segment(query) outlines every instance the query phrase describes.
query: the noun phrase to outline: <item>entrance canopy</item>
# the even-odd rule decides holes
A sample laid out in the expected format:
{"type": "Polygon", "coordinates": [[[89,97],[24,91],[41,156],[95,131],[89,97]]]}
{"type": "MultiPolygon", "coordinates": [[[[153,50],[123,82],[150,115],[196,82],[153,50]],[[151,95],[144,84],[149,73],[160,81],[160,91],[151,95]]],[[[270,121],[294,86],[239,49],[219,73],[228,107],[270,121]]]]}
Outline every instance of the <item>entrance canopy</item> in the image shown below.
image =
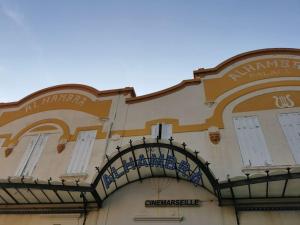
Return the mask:
{"type": "Polygon", "coordinates": [[[197,186],[200,186],[215,194],[217,182],[209,167],[209,163],[200,158],[197,151],[192,152],[186,149],[186,144],[184,143],[180,145],[173,144],[173,139],[163,141],[154,139],[146,140],[144,137],[143,140],[134,143],[130,141],[129,145],[123,148],[117,147],[117,154],[111,156],[107,156],[107,162],[101,170],[98,167],[98,175],[94,182],[95,187],[101,199],[103,200],[120,188],[130,183],[153,177],[169,177],[188,181],[197,186]]]}
{"type": "Polygon", "coordinates": [[[102,168],[96,167],[97,173],[93,182],[90,184],[79,182],[67,182],[63,181],[55,182],[50,179],[47,181],[33,180],[20,177],[4,179],[0,180],[0,213],[84,213],[90,210],[101,207],[103,201],[116,191],[128,184],[145,179],[155,177],[168,177],[180,180],[185,180],[198,187],[204,188],[208,191],[217,196],[220,206],[234,206],[236,211],[251,210],[300,210],[300,168],[287,168],[284,170],[266,171],[262,174],[247,174],[242,177],[229,178],[225,181],[218,181],[213,174],[209,167],[209,163],[200,158],[199,153],[186,148],[186,143],[176,144],[172,138],[168,140],[149,139],[143,138],[142,140],[134,142],[130,141],[127,146],[118,147],[115,155],[106,156],[106,161],[102,168]]]}
{"type": "Polygon", "coordinates": [[[220,205],[234,205],[239,211],[252,210],[300,210],[300,168],[287,168],[284,170],[278,170],[272,171],[266,170],[264,173],[248,175],[247,173],[245,177],[237,177],[218,183],[220,205]]]}
{"type": "Polygon", "coordinates": [[[15,177],[17,178],[0,179],[0,214],[23,213],[41,213],[45,214],[50,213],[78,213],[85,212],[87,208],[96,208],[97,197],[91,188],[90,184],[86,184],[77,182],[66,182],[62,181],[58,182],[54,182],[50,179],[47,181],[34,180],[22,177],[15,177]]]}

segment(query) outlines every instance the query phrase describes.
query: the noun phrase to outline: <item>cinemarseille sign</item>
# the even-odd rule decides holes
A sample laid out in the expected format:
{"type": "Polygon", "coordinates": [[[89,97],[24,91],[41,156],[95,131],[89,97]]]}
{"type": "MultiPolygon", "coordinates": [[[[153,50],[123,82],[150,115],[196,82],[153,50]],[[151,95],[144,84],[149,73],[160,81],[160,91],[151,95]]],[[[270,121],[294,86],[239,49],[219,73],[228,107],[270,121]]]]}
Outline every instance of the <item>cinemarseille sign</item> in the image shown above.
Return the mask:
{"type": "Polygon", "coordinates": [[[198,199],[178,199],[174,200],[146,200],[145,203],[145,207],[196,207],[200,206],[201,201],[198,199]]]}
{"type": "Polygon", "coordinates": [[[117,169],[113,166],[110,167],[110,171],[108,170],[102,177],[104,184],[106,189],[109,189],[110,185],[118,180],[118,179],[131,171],[141,168],[161,168],[165,170],[176,171],[180,175],[191,182],[196,185],[201,185],[201,172],[199,167],[197,167],[192,170],[190,163],[186,160],[181,160],[179,163],[174,155],[166,154],[168,155],[161,154],[160,153],[158,157],[156,154],[151,154],[149,158],[145,157],[145,154],[141,154],[136,158],[136,162],[132,157],[129,157],[129,160],[122,160],[122,166],[117,169]]]}

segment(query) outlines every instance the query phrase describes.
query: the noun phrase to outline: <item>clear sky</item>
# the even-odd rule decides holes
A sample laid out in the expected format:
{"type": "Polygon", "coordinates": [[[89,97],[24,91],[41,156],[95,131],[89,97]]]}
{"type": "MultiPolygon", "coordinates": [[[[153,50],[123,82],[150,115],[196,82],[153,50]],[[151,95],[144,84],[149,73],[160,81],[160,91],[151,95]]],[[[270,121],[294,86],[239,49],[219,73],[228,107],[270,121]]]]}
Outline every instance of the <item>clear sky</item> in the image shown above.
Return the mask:
{"type": "Polygon", "coordinates": [[[189,0],[105,0],[0,0],[0,102],[15,101],[33,92],[46,87],[66,83],[80,83],[89,85],[102,90],[134,86],[138,96],[160,90],[176,84],[183,80],[192,78],[194,70],[200,67],[213,67],[230,57],[246,51],[263,48],[283,47],[300,48],[300,0],[221,0],[217,1],[189,0]]]}

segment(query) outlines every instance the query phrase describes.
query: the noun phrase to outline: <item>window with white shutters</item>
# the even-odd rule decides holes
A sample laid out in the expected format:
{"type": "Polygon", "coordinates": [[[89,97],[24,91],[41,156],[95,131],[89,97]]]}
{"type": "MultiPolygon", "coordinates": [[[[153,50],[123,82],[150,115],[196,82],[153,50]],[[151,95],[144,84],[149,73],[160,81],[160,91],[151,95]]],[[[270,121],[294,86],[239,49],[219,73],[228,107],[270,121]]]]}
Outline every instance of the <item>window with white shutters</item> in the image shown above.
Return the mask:
{"type": "Polygon", "coordinates": [[[82,173],[86,171],[88,164],[92,151],[92,150],[96,136],[97,130],[92,130],[94,131],[83,131],[79,132],[75,146],[71,161],[67,170],[68,175],[69,174],[78,173],[82,173]]]}
{"type": "Polygon", "coordinates": [[[170,124],[156,124],[158,125],[153,125],[152,128],[152,138],[156,138],[158,137],[160,139],[169,139],[172,135],[172,125],[170,124]]]}
{"type": "Polygon", "coordinates": [[[268,165],[272,163],[271,158],[268,151],[264,136],[261,129],[257,116],[249,116],[245,117],[239,117],[233,118],[234,124],[241,153],[244,166],[263,166],[268,165]]]}
{"type": "Polygon", "coordinates": [[[37,134],[39,135],[23,137],[29,139],[29,143],[26,149],[18,169],[16,173],[17,176],[30,176],[35,168],[45,146],[48,138],[49,134],[37,134]]]}
{"type": "Polygon", "coordinates": [[[279,121],[281,125],[283,131],[286,137],[288,143],[291,150],[296,163],[300,165],[300,112],[295,112],[297,113],[283,113],[279,115],[279,121]]]}

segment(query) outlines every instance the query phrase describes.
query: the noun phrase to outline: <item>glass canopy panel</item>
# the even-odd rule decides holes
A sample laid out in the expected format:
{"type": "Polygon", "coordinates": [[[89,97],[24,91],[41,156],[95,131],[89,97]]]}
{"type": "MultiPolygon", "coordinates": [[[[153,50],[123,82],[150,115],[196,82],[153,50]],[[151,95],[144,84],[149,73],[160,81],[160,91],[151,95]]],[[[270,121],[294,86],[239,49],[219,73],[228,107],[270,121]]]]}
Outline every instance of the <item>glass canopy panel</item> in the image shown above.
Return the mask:
{"type": "Polygon", "coordinates": [[[269,182],[268,187],[268,197],[281,197],[284,190],[285,180],[282,180],[278,181],[273,181],[269,182]]]}
{"type": "Polygon", "coordinates": [[[248,185],[242,185],[244,186],[233,187],[233,191],[235,196],[235,198],[249,198],[249,189],[248,185]]]}
{"type": "Polygon", "coordinates": [[[222,198],[227,199],[228,198],[232,198],[232,196],[230,188],[224,188],[226,189],[221,189],[221,194],[222,198]]]}
{"type": "Polygon", "coordinates": [[[299,197],[300,195],[300,179],[289,179],[287,184],[285,192],[285,196],[290,197],[299,197]]]}

